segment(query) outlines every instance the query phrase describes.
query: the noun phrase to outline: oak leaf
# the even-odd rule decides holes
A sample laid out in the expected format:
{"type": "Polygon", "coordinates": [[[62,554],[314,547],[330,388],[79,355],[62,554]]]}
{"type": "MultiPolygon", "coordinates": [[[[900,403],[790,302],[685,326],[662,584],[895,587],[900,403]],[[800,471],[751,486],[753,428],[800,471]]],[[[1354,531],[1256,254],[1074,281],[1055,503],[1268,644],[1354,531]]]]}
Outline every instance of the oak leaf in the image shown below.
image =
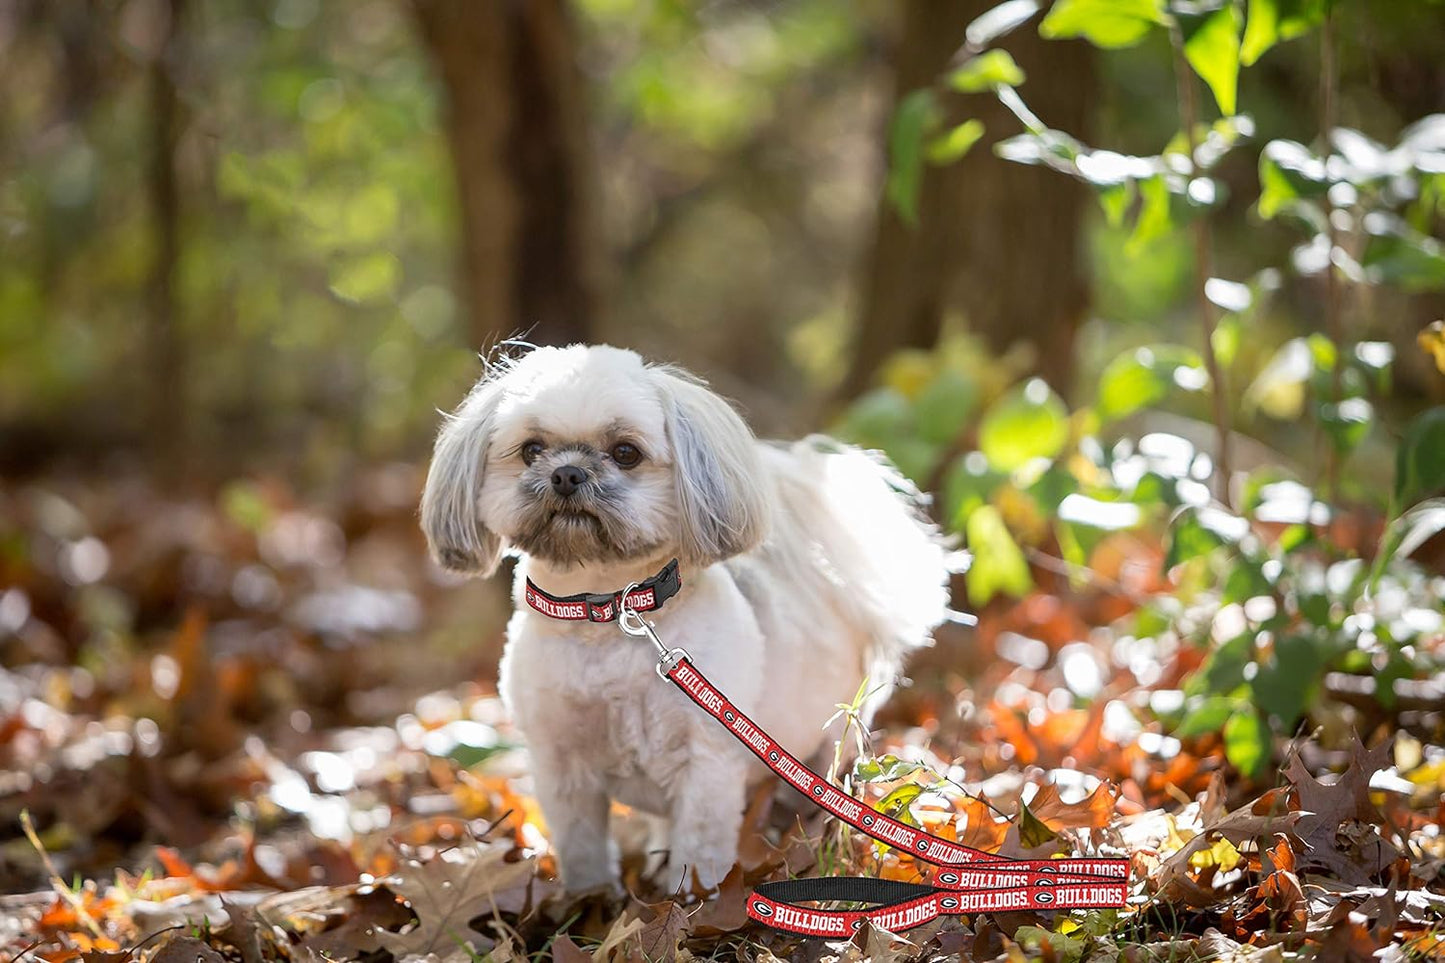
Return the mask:
{"type": "Polygon", "coordinates": [[[427,861],[408,860],[386,885],[410,904],[418,923],[403,933],[374,932],[379,943],[401,961],[419,957],[433,957],[443,963],[469,963],[474,955],[465,948],[468,943],[479,954],[494,946],[493,938],[472,928],[469,921],[496,912],[499,899],[515,896],[514,890],[525,889],[535,872],[531,858],[508,863],[506,857],[513,849],[510,841],[461,847],[444,852],[427,861]]]}
{"type": "Polygon", "coordinates": [[[1370,751],[1355,737],[1350,764],[1336,782],[1327,785],[1312,775],[1296,752],[1285,772],[1297,795],[1302,813],[1294,832],[1307,846],[1298,857],[1300,869],[1322,868],[1350,885],[1367,884],[1376,875],[1400,857],[1400,851],[1380,835],[1375,825],[1382,818],[1370,799],[1370,779],[1373,774],[1391,764],[1392,742],[1386,739],[1370,751]]]}

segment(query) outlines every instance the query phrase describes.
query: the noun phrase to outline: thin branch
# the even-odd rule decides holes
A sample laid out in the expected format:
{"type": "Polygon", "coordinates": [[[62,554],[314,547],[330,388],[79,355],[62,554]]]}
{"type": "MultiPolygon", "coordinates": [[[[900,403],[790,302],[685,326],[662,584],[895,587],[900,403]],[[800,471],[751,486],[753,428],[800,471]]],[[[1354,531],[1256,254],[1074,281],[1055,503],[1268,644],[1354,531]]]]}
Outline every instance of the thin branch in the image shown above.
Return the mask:
{"type": "Polygon", "coordinates": [[[20,817],[22,831],[40,857],[45,868],[49,874],[52,887],[56,894],[69,905],[79,921],[85,925],[97,938],[106,939],[106,935],[79,895],[65,883],[52,859],[39,838],[28,810],[22,810],[20,817]]]}
{"type": "MultiPolygon", "coordinates": [[[[1334,202],[1327,190],[1323,199],[1329,250],[1324,272],[1326,333],[1335,346],[1335,361],[1332,373],[1333,403],[1337,405],[1343,400],[1343,376],[1345,341],[1341,309],[1339,279],[1334,262],[1338,241],[1334,202]]],[[[1338,123],[1338,68],[1334,46],[1334,10],[1327,7],[1321,34],[1320,107],[1320,123],[1324,154],[1327,159],[1331,151],[1332,135],[1338,123]]],[[[1343,457],[1331,441],[1327,454],[1326,499],[1332,504],[1338,500],[1340,470],[1343,457]]]]}
{"type": "MultiPolygon", "coordinates": [[[[1201,211],[1194,219],[1192,226],[1195,251],[1195,279],[1194,290],[1203,333],[1203,356],[1212,383],[1213,413],[1217,436],[1215,459],[1216,498],[1226,506],[1230,504],[1230,430],[1227,391],[1223,372],[1214,351],[1213,340],[1217,324],[1214,307],[1206,293],[1206,284],[1212,276],[1212,230],[1208,211],[1201,211]]],[[[1184,55],[1182,34],[1176,24],[1169,28],[1174,55],[1177,97],[1189,153],[1191,177],[1197,172],[1197,121],[1196,88],[1192,71],[1184,55]]]]}

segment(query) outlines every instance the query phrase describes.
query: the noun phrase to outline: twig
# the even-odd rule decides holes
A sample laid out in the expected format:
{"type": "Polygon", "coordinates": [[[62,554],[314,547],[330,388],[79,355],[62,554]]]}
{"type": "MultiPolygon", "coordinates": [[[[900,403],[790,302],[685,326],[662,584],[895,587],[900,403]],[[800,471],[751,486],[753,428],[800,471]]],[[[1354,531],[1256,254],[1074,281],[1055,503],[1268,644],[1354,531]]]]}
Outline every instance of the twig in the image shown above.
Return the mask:
{"type": "MultiPolygon", "coordinates": [[[[1324,196],[1324,208],[1329,249],[1324,271],[1326,332],[1336,348],[1332,375],[1333,403],[1339,405],[1343,399],[1343,375],[1345,340],[1340,307],[1339,280],[1335,269],[1334,258],[1338,242],[1334,202],[1327,189],[1324,196]]],[[[1334,48],[1334,13],[1331,6],[1327,4],[1321,35],[1320,104],[1320,123],[1326,164],[1331,151],[1332,134],[1337,125],[1337,103],[1338,71],[1334,48]]],[[[1326,477],[1327,500],[1333,505],[1338,499],[1339,479],[1342,457],[1332,441],[1327,450],[1326,477]]]]}
{"type": "MultiPolygon", "coordinates": [[[[1213,306],[1206,293],[1206,284],[1212,276],[1212,235],[1208,211],[1201,211],[1194,219],[1192,226],[1195,251],[1195,275],[1194,292],[1203,332],[1203,356],[1212,383],[1213,413],[1217,436],[1215,456],[1216,497],[1226,506],[1230,506],[1230,433],[1226,386],[1223,374],[1214,350],[1213,339],[1217,324],[1213,306]]],[[[1191,179],[1197,172],[1197,114],[1194,76],[1184,55],[1182,35],[1176,23],[1169,30],[1175,65],[1177,97],[1188,149],[1191,179]]]]}
{"type": "Polygon", "coordinates": [[[1085,566],[1080,566],[1065,559],[1051,555],[1033,546],[1024,546],[1023,551],[1027,560],[1050,572],[1067,577],[1085,579],[1095,585],[1107,594],[1124,599],[1141,607],[1151,602],[1151,596],[1129,589],[1120,583],[1085,566]]]}
{"type": "Polygon", "coordinates": [[[51,879],[52,889],[73,909],[77,916],[97,938],[106,939],[106,935],[75,892],[65,883],[58,870],[39,838],[28,810],[22,810],[20,817],[21,826],[27,838],[39,855],[51,879]]]}

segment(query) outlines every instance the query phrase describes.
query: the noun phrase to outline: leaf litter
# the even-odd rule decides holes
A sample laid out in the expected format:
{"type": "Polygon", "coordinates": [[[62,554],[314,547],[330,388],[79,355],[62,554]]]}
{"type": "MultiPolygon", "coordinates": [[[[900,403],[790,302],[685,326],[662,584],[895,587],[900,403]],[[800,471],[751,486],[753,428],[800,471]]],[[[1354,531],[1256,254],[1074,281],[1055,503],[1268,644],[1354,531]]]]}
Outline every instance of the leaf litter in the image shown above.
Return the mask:
{"type": "MultiPolygon", "coordinates": [[[[951,917],[900,935],[868,927],[843,944],[798,939],[749,924],[744,896],[758,881],[839,871],[914,881],[931,879],[932,867],[831,824],[776,786],[751,796],[738,865],[710,898],[659,891],[642,852],[624,857],[625,897],[563,894],[521,750],[491,683],[507,602],[503,589],[450,584],[424,567],[408,484],[389,469],[332,506],[307,508],[281,483],[265,479],[214,501],[173,501],[131,480],[125,501],[77,488],[29,488],[2,496],[0,569],[0,828],[0,947],[9,959],[103,963],[268,963],[272,961],[679,960],[1245,960],[1430,958],[1445,952],[1445,842],[1440,833],[1445,767],[1438,712],[1417,699],[1410,720],[1327,702],[1310,731],[1278,750],[1283,765],[1252,780],[1229,768],[1219,736],[1173,737],[1151,710],[1151,701],[1201,665],[1190,646],[1117,656],[1120,642],[1104,628],[1124,613],[1118,596],[1062,580],[1018,601],[991,602],[974,633],[946,626],[876,723],[871,752],[839,779],[852,794],[970,847],[1011,854],[1132,854],[1135,893],[1128,910],[951,917]],[[107,547],[108,571],[85,583],[56,577],[60,548],[84,537],[107,547]],[[1097,698],[1070,694],[1063,664],[1084,657],[1104,672],[1097,698]],[[1133,668],[1152,658],[1148,684],[1133,668]]],[[[1155,566],[1161,547],[1139,541],[1139,559],[1155,566]]],[[[613,820],[625,827],[636,815],[619,806],[613,820]]]]}

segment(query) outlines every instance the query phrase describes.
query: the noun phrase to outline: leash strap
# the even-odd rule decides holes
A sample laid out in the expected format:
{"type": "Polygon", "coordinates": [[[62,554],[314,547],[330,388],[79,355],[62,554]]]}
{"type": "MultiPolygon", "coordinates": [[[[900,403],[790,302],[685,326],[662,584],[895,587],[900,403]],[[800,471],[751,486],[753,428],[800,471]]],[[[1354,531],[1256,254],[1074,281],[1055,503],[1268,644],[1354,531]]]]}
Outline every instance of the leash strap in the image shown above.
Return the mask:
{"type": "Polygon", "coordinates": [[[799,879],[760,884],[747,901],[749,917],[775,929],[807,936],[848,937],[866,921],[893,932],[914,927],[942,915],[1009,910],[1109,908],[1127,904],[1129,860],[1116,858],[1084,858],[1012,860],[937,837],[900,822],[843,793],[780,746],[711,684],[679,649],[667,650],[650,630],[646,632],[664,653],[657,669],[695,703],[723,724],[734,736],[776,774],[819,807],[868,836],[942,868],[932,885],[853,877],[799,879]],[[864,910],[825,910],[796,904],[813,901],[839,901],[877,904],[864,910]]]}
{"type": "Polygon", "coordinates": [[[625,607],[629,610],[639,612],[658,610],[681,589],[681,582],[678,559],[673,559],[658,574],[618,592],[597,594],[583,593],[562,597],[551,595],[536,585],[528,578],[525,585],[525,600],[535,610],[553,619],[604,623],[616,620],[623,607],[620,603],[625,599],[625,607]]]}

